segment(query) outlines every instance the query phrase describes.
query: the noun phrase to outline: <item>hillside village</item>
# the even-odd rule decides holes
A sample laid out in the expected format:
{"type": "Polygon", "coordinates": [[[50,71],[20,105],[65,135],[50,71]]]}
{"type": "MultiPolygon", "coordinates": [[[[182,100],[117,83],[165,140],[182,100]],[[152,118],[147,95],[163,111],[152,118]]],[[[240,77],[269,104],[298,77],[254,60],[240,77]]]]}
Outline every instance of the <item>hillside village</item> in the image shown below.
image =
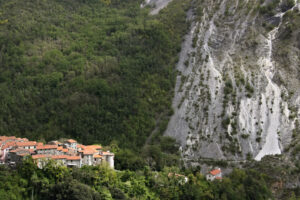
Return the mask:
{"type": "Polygon", "coordinates": [[[0,164],[6,164],[13,165],[21,163],[24,158],[28,156],[32,156],[32,158],[35,162],[39,168],[43,168],[49,160],[55,160],[59,163],[68,167],[81,167],[85,165],[91,166],[106,163],[112,168],[114,168],[114,154],[108,151],[104,151],[100,145],[83,145],[72,139],[69,139],[62,142],[56,141],[52,141],[46,144],[39,142],[34,141],[30,141],[26,138],[17,138],[14,136],[0,136],[0,164]]]}
{"type": "MultiPolygon", "coordinates": [[[[80,144],[75,140],[71,139],[67,139],[62,142],[57,141],[53,141],[43,144],[42,142],[30,141],[26,138],[17,138],[14,136],[0,136],[0,164],[7,164],[13,166],[22,162],[25,157],[30,155],[39,168],[43,168],[47,164],[49,160],[54,160],[63,165],[69,167],[76,167],[80,168],[85,165],[92,166],[99,165],[103,163],[107,163],[109,167],[114,168],[114,154],[108,151],[104,151],[100,145],[84,145],[80,144]]],[[[217,167],[207,173],[206,178],[207,180],[212,181],[216,179],[222,180],[222,174],[221,169],[217,167]]],[[[177,177],[184,177],[182,184],[186,183],[188,180],[186,176],[174,173],[169,173],[169,177],[174,175],[177,177]]]]}

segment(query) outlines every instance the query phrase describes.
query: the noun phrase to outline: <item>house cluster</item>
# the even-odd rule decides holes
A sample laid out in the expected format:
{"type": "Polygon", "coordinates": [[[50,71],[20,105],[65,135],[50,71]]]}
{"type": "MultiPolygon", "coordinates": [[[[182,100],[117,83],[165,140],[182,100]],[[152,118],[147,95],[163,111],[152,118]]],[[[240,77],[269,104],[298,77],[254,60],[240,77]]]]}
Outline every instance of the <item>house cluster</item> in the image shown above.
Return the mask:
{"type": "Polygon", "coordinates": [[[212,170],[206,175],[206,179],[210,181],[218,180],[222,180],[222,172],[220,168],[216,168],[212,170]]]}
{"type": "Polygon", "coordinates": [[[66,166],[71,167],[75,166],[80,168],[85,165],[93,166],[94,165],[98,165],[105,162],[112,168],[114,168],[114,154],[108,151],[104,151],[100,145],[83,145],[72,139],[67,140],[62,142],[56,141],[52,141],[47,144],[42,144],[44,143],[34,141],[30,141],[26,138],[17,138],[14,136],[0,136],[0,164],[10,164],[12,165],[20,163],[27,156],[32,156],[32,158],[36,163],[39,168],[41,168],[46,165],[49,160],[55,160],[59,163],[66,166]]]}

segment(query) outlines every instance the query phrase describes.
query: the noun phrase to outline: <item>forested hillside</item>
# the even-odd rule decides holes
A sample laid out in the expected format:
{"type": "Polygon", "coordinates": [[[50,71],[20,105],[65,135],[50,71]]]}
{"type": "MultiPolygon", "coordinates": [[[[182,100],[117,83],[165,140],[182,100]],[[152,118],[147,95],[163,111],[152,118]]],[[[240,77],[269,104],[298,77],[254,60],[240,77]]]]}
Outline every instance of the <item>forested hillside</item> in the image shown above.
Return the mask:
{"type": "MultiPolygon", "coordinates": [[[[12,135],[44,142],[65,138],[72,138],[83,144],[101,144],[104,150],[111,150],[115,155],[115,171],[103,165],[79,168],[66,168],[51,161],[42,169],[37,168],[31,157],[25,158],[23,164],[15,167],[0,165],[0,199],[70,199],[74,200],[95,199],[181,199],[185,200],[204,199],[240,200],[267,199],[295,199],[300,195],[299,188],[300,155],[299,112],[298,68],[299,42],[298,22],[300,9],[299,1],[227,0],[165,0],[54,0],[0,0],[0,135],[12,135]],[[269,133],[272,139],[283,141],[285,145],[281,156],[263,156],[279,152],[264,153],[262,147],[269,133]],[[216,166],[224,168],[224,179],[211,182],[205,179],[204,173],[216,166]],[[273,75],[278,66],[283,66],[281,62],[290,63],[283,72],[273,75]],[[284,121],[288,134],[278,131],[284,121]],[[252,160],[259,151],[263,153],[257,157],[261,162],[252,160]],[[292,47],[297,40],[297,48],[292,47]]],[[[276,146],[266,145],[276,150],[276,146]]]]}
{"type": "Polygon", "coordinates": [[[199,200],[203,199],[207,200],[220,199],[242,200],[246,199],[257,200],[267,199],[271,197],[271,193],[267,186],[267,177],[252,170],[248,171],[236,170],[227,178],[222,182],[218,181],[214,182],[207,182],[201,174],[197,173],[185,172],[189,182],[185,183],[184,178],[171,175],[180,171],[177,167],[167,168],[160,172],[154,172],[146,168],[144,170],[136,172],[128,171],[115,171],[104,166],[90,167],[86,167],[79,169],[69,169],[65,167],[60,167],[50,162],[42,169],[38,169],[31,159],[29,159],[15,171],[0,167],[0,198],[3,200],[26,199],[57,200],[86,200],[139,199],[156,200],[160,199],[169,200],[179,199],[188,200],[199,200]]]}
{"type": "Polygon", "coordinates": [[[71,137],[85,144],[98,143],[108,146],[114,139],[120,146],[132,149],[141,147],[154,128],[158,117],[163,120],[172,113],[171,106],[172,91],[174,83],[174,67],[180,47],[181,39],[187,28],[185,21],[185,10],[189,4],[184,2],[175,1],[168,10],[155,17],[148,15],[148,9],[140,9],[140,1],[128,0],[114,0],[110,1],[98,0],[43,0],[16,0],[8,1],[0,0],[0,18],[3,22],[0,26],[0,135],[13,135],[26,137],[37,140],[47,141],[63,137],[71,137]]]}

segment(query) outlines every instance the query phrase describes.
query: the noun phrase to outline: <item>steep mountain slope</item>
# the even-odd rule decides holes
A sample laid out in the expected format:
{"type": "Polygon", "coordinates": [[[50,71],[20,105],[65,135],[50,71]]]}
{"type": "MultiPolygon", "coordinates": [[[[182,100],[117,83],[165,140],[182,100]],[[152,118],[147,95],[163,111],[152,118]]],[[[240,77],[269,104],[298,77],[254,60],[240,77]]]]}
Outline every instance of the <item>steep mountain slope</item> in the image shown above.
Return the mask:
{"type": "Polygon", "coordinates": [[[181,148],[184,159],[190,163],[197,162],[207,158],[234,160],[242,160],[252,157],[259,161],[265,155],[281,154],[289,145],[293,137],[299,133],[298,120],[300,112],[300,85],[299,50],[300,27],[299,2],[293,1],[221,0],[215,1],[203,0],[194,2],[193,8],[190,12],[191,29],[185,38],[177,67],[178,73],[173,106],[175,113],[171,119],[165,134],[174,137],[181,144],[181,148]]]}
{"type": "Polygon", "coordinates": [[[167,6],[172,0],[147,0],[141,4],[141,6],[142,8],[146,6],[147,6],[151,5],[150,6],[154,8],[150,11],[150,14],[154,15],[159,13],[159,11],[167,6]]]}
{"type": "Polygon", "coordinates": [[[71,137],[85,144],[100,143],[107,146],[113,141],[123,148],[135,149],[135,153],[144,143],[155,126],[155,122],[158,115],[164,116],[171,111],[172,92],[175,78],[173,67],[176,62],[176,56],[180,50],[181,39],[186,30],[184,5],[180,4],[163,15],[149,16],[149,10],[140,8],[141,1],[129,0],[87,0],[44,0],[6,1],[0,0],[0,135],[13,135],[25,137],[36,140],[48,141],[62,137],[71,137]]]}

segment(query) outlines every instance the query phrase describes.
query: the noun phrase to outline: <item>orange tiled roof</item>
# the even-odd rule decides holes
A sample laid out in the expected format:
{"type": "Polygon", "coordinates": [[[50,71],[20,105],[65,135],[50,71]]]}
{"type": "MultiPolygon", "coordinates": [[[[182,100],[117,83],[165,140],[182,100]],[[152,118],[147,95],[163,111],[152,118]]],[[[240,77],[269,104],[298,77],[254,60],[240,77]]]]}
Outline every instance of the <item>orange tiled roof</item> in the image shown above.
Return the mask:
{"type": "Polygon", "coordinates": [[[97,154],[97,155],[92,156],[95,158],[102,158],[102,156],[97,154]]]}
{"type": "Polygon", "coordinates": [[[36,146],[36,141],[30,141],[26,142],[18,142],[17,141],[16,146],[20,147],[29,146],[36,146]]]}
{"type": "Polygon", "coordinates": [[[34,153],[35,151],[35,149],[29,149],[27,150],[31,153],[34,153]]]}
{"type": "Polygon", "coordinates": [[[16,142],[12,141],[10,142],[6,142],[5,145],[3,145],[1,149],[5,149],[11,147],[16,146],[16,142]]]}
{"type": "Polygon", "coordinates": [[[214,175],[214,176],[222,172],[221,171],[220,169],[216,169],[211,171],[210,170],[210,174],[214,175]]]}
{"type": "Polygon", "coordinates": [[[84,150],[83,153],[85,155],[90,155],[98,152],[94,150],[84,150]]]}
{"type": "Polygon", "coordinates": [[[84,149],[85,147],[85,146],[81,144],[77,144],[77,148],[79,148],[84,149]]]}
{"type": "Polygon", "coordinates": [[[67,160],[80,160],[82,158],[79,156],[67,156],[67,160]]]}
{"type": "Polygon", "coordinates": [[[62,151],[64,152],[68,152],[70,150],[63,148],[62,151]]]}
{"type": "Polygon", "coordinates": [[[57,149],[58,146],[56,145],[45,145],[41,146],[37,146],[36,148],[37,150],[50,149],[57,149]]]}
{"type": "Polygon", "coordinates": [[[77,141],[72,139],[67,140],[68,143],[77,143],[77,141]]]}
{"type": "Polygon", "coordinates": [[[83,149],[101,149],[103,148],[99,145],[90,145],[84,146],[83,144],[83,149]]]}
{"type": "Polygon", "coordinates": [[[5,141],[11,139],[16,139],[16,137],[14,136],[0,136],[0,140],[3,141],[5,141]]]}
{"type": "Polygon", "coordinates": [[[64,149],[63,148],[62,146],[58,146],[60,147],[56,147],[58,148],[56,149],[60,151],[64,149]]]}

